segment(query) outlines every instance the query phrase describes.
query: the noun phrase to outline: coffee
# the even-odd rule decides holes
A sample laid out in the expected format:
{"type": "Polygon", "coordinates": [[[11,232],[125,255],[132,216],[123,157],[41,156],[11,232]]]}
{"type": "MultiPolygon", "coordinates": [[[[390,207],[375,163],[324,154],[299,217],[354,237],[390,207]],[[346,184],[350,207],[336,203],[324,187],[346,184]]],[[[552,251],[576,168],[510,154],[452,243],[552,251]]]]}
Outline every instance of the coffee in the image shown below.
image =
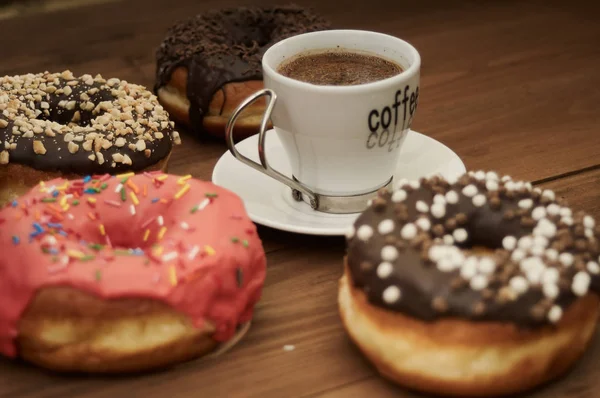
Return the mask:
{"type": "Polygon", "coordinates": [[[287,77],[297,80],[317,85],[347,86],[365,84],[385,79],[396,75],[402,72],[402,67],[393,62],[378,56],[356,52],[337,50],[331,50],[315,53],[307,53],[298,55],[278,67],[278,72],[287,77]]]}

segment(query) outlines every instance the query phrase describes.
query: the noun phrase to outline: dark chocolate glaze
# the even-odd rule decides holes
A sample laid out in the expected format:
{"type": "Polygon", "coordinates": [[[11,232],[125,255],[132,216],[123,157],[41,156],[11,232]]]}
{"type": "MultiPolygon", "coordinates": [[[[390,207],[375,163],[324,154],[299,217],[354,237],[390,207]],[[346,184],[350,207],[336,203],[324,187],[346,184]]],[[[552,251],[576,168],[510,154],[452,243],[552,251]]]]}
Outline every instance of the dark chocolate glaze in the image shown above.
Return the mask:
{"type": "Polygon", "coordinates": [[[124,86],[128,100],[142,98],[140,103],[151,103],[151,110],[144,109],[143,113],[138,113],[134,108],[130,111],[133,123],[142,123],[141,130],[119,134],[96,122],[96,118],[110,111],[102,109],[83,109],[82,105],[89,100],[95,107],[103,102],[122,111],[125,106],[119,103],[119,88],[120,80],[108,87],[104,79],[98,78],[91,84],[87,84],[81,79],[67,79],[46,73],[37,75],[42,80],[49,80],[58,89],[66,87],[68,82],[78,81],[78,85],[68,86],[73,91],[68,95],[61,93],[47,93],[35,87],[32,92],[44,94],[43,99],[30,101],[6,87],[0,87],[0,96],[6,94],[10,101],[16,101],[23,104],[16,115],[8,116],[0,112],[0,118],[7,121],[7,126],[0,129],[0,152],[6,148],[7,143],[12,146],[8,150],[10,158],[9,163],[23,164],[39,170],[79,174],[77,175],[115,173],[142,170],[165,158],[171,152],[174,131],[172,122],[168,122],[167,115],[153,95],[140,86],[128,84],[124,86]],[[55,133],[54,138],[42,132],[27,138],[27,130],[14,134],[13,129],[18,120],[29,120],[33,118],[57,123],[50,129],[55,133]],[[84,149],[83,145],[89,135],[99,134],[113,144],[108,148],[102,148],[98,151],[104,158],[104,162],[88,158],[100,147],[93,145],[90,151],[84,149]],[[72,154],[68,149],[67,134],[73,134],[73,142],[79,145],[79,150],[72,154]],[[113,154],[128,155],[131,160],[131,165],[113,161],[113,154]],[[34,141],[40,141],[46,149],[46,154],[35,154],[33,146],[34,141]],[[141,138],[144,142],[145,150],[140,151],[129,146],[136,144],[141,138]],[[75,101],[75,108],[69,110],[63,105],[69,101],[75,101]],[[122,147],[115,146],[115,140],[120,137],[126,141],[122,147]],[[74,113],[79,112],[79,120],[73,121],[74,113]],[[80,98],[83,93],[90,96],[85,101],[80,98]],[[163,138],[156,138],[156,132],[163,133],[163,138]],[[36,118],[30,111],[39,113],[36,118]],[[157,123],[153,128],[148,122],[157,123]]]}
{"type": "Polygon", "coordinates": [[[422,179],[418,190],[406,186],[407,198],[399,203],[392,202],[392,192],[383,192],[357,220],[348,238],[347,262],[353,284],[364,291],[370,303],[389,310],[399,312],[427,321],[448,317],[466,318],[477,321],[492,321],[511,322],[529,328],[549,323],[549,310],[556,305],[563,311],[577,298],[572,287],[574,275],[582,270],[592,276],[589,291],[600,295],[600,275],[588,271],[588,262],[598,263],[600,234],[598,226],[587,228],[589,236],[582,236],[584,213],[573,214],[574,225],[566,226],[558,215],[545,217],[558,225],[556,236],[549,239],[548,248],[554,248],[560,253],[567,252],[574,255],[574,264],[567,267],[555,259],[547,258],[545,254],[538,257],[549,267],[555,267],[560,271],[559,295],[552,300],[542,293],[542,287],[532,284],[526,292],[516,297],[502,299],[503,293],[510,291],[508,282],[511,277],[522,275],[517,261],[511,260],[512,250],[503,249],[503,239],[507,236],[519,238],[532,234],[535,225],[530,218],[534,208],[563,203],[548,199],[554,195],[542,196],[540,190],[522,186],[518,189],[505,189],[501,181],[499,191],[491,192],[485,188],[486,180],[476,180],[472,174],[463,176],[459,181],[451,185],[440,178],[422,179]],[[487,255],[494,259],[496,267],[485,290],[474,290],[460,274],[460,268],[447,272],[440,270],[429,256],[431,245],[442,244],[436,238],[448,220],[452,220],[444,228],[443,234],[452,234],[452,230],[463,227],[469,235],[464,242],[454,243],[465,255],[478,253],[473,248],[486,248],[487,255]],[[424,213],[417,211],[416,203],[421,200],[431,207],[435,193],[445,194],[449,190],[457,191],[459,197],[458,204],[446,203],[446,214],[441,218],[432,217],[431,211],[424,213]],[[382,261],[382,248],[388,245],[396,246],[399,254],[388,277],[378,277],[377,268],[382,261]],[[431,221],[432,228],[427,231],[420,230],[414,239],[402,239],[401,232],[403,226],[425,216],[431,221]],[[471,199],[460,192],[468,183],[477,186],[479,193],[486,195],[486,203],[478,208],[471,199]],[[401,290],[401,298],[391,303],[383,300],[384,290],[393,284],[401,290]],[[391,220],[396,224],[392,232],[383,234],[378,232],[378,224],[384,220],[391,220]],[[373,235],[366,240],[359,238],[358,228],[365,225],[372,227],[373,235]],[[519,208],[519,200],[530,197],[534,205],[528,209],[519,208]]]}
{"type": "Polygon", "coordinates": [[[202,133],[202,122],[214,94],[227,83],[254,80],[262,80],[261,59],[266,50],[272,45],[288,37],[303,33],[328,29],[330,24],[320,17],[300,7],[292,5],[283,7],[244,7],[210,11],[177,23],[169,29],[165,38],[156,53],[157,66],[155,92],[170,80],[172,71],[179,66],[185,66],[188,71],[187,96],[190,102],[190,121],[196,133],[202,133]]]}

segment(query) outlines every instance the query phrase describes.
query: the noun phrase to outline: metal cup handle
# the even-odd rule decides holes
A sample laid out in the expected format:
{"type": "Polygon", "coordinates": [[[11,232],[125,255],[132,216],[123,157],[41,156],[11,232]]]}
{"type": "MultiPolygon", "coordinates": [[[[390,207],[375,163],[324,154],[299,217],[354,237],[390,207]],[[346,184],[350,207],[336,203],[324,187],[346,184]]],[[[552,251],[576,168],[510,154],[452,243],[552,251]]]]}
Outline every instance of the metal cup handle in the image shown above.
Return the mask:
{"type": "Polygon", "coordinates": [[[265,88],[255,93],[243,101],[234,111],[226,126],[226,139],[229,150],[236,159],[260,172],[264,173],[291,188],[296,200],[302,200],[302,193],[308,198],[310,206],[316,210],[319,208],[319,196],[298,182],[284,175],[271,167],[268,162],[265,147],[265,142],[268,123],[277,99],[277,95],[273,90],[265,88]],[[258,150],[260,164],[243,155],[236,149],[233,134],[233,128],[241,112],[248,106],[263,96],[269,97],[265,113],[260,124],[258,150]]]}

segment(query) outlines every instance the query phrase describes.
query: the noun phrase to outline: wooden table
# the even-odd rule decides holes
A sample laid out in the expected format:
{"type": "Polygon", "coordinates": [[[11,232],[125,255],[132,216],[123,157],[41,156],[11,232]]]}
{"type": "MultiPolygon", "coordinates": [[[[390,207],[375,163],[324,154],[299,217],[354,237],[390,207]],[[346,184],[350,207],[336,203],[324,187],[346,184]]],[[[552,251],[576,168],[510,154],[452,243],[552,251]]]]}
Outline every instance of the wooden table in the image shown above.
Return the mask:
{"type": "MultiPolygon", "coordinates": [[[[464,160],[469,169],[493,169],[556,191],[558,195],[600,219],[600,39],[599,6],[583,1],[465,1],[461,2],[370,0],[351,7],[334,0],[306,0],[298,3],[310,5],[332,20],[336,27],[376,30],[402,37],[415,45],[422,55],[422,96],[414,128],[452,147],[464,160]]],[[[416,396],[381,379],[348,340],[337,315],[336,294],[345,240],[295,235],[260,227],[270,264],[263,299],[257,308],[254,324],[246,339],[225,356],[215,360],[193,363],[155,374],[114,378],[61,376],[0,358],[0,395],[8,397],[244,397],[341,397],[407,397],[416,396]],[[294,345],[295,351],[285,351],[283,345],[294,345]]],[[[107,1],[51,13],[39,13],[7,19],[0,22],[0,75],[70,68],[76,74],[90,73],[125,79],[151,87],[154,79],[154,50],[169,25],[179,19],[210,8],[250,2],[232,0],[107,1]]],[[[569,376],[531,395],[537,397],[596,397],[600,396],[600,332],[593,347],[569,376]]],[[[210,180],[213,165],[226,149],[222,141],[198,140],[184,134],[185,145],[176,149],[170,171],[210,180]]]]}

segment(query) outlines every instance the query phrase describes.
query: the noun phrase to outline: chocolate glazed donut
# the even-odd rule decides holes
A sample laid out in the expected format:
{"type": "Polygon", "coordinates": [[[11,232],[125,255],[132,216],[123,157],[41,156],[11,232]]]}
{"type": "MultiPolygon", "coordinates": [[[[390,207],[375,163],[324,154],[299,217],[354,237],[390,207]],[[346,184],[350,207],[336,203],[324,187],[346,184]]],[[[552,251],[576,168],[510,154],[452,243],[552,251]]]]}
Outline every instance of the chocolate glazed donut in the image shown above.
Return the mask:
{"type": "Polygon", "coordinates": [[[461,396],[494,396],[527,390],[563,374],[583,353],[592,339],[598,318],[600,287],[600,228],[592,217],[582,212],[574,212],[551,191],[532,187],[530,183],[499,177],[495,172],[469,172],[453,183],[439,177],[399,183],[402,187],[392,192],[384,191],[358,219],[348,235],[348,251],[345,274],[340,283],[339,303],[343,321],[350,335],[383,375],[406,386],[431,393],[461,396]]]}
{"type": "MultiPolygon", "coordinates": [[[[262,80],[261,59],[266,50],[275,43],[293,35],[326,29],[330,26],[325,20],[297,6],[240,8],[208,12],[180,22],[171,27],[156,54],[157,67],[155,91],[160,101],[174,119],[190,127],[199,135],[206,133],[223,138],[226,123],[234,109],[247,97],[263,87],[262,80]]],[[[236,138],[239,139],[257,133],[265,106],[264,101],[259,101],[245,110],[236,126],[236,138]]]]}

